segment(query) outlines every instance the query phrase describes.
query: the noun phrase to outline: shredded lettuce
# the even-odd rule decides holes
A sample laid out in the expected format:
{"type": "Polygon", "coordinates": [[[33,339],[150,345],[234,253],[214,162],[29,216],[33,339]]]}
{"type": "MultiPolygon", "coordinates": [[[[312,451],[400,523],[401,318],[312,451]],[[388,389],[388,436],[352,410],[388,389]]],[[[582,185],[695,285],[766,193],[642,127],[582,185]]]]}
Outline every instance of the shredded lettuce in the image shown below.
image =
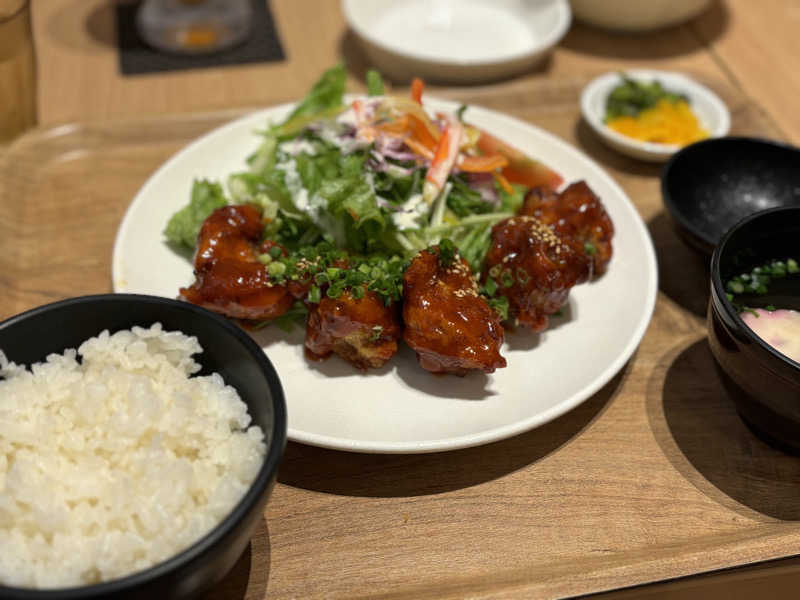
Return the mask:
{"type": "Polygon", "coordinates": [[[369,69],[366,74],[366,79],[369,96],[380,96],[384,95],[385,91],[383,80],[379,72],[373,69],[369,69]]]}
{"type": "Polygon", "coordinates": [[[498,191],[500,200],[499,204],[502,211],[516,213],[523,203],[525,195],[528,190],[526,186],[520,184],[512,183],[511,186],[513,190],[513,194],[509,194],[504,190],[498,186],[498,191]]]}
{"type": "Polygon", "coordinates": [[[346,72],[344,63],[340,63],[325,71],[306,96],[290,114],[288,121],[299,116],[316,114],[330,108],[341,106],[346,82],[346,72]]]}
{"type": "Polygon", "coordinates": [[[343,107],[343,96],[345,91],[346,77],[346,70],[342,62],[325,71],[306,96],[290,114],[284,122],[273,128],[272,134],[279,138],[289,137],[298,133],[309,123],[318,118],[335,116],[343,107]]]}
{"type": "Polygon", "coordinates": [[[170,219],[165,229],[164,234],[170,243],[193,250],[203,222],[213,211],[228,204],[221,185],[217,183],[204,180],[194,180],[189,204],[174,214],[170,219]]]}
{"type": "Polygon", "coordinates": [[[483,200],[480,193],[472,188],[459,176],[451,176],[450,180],[453,184],[453,188],[447,198],[447,206],[457,217],[461,218],[471,214],[479,214],[489,212],[493,209],[492,205],[483,200]]]}
{"type": "MultiPolygon", "coordinates": [[[[515,184],[509,194],[490,176],[479,178],[463,174],[451,174],[444,188],[427,212],[414,213],[412,200],[422,192],[425,168],[413,160],[403,160],[380,152],[377,147],[357,144],[351,127],[335,119],[345,108],[343,102],[346,74],[343,64],[325,72],[309,93],[282,123],[274,124],[261,134],[263,138],[257,149],[248,157],[246,170],[230,175],[227,180],[227,199],[220,184],[204,181],[195,182],[191,202],[172,217],[164,233],[171,242],[193,249],[202,222],[213,210],[228,203],[259,205],[265,220],[264,236],[281,244],[290,251],[324,242],[357,255],[398,255],[406,259],[444,238],[449,239],[477,273],[489,248],[492,225],[516,212],[522,202],[526,188],[515,184]]],[[[370,95],[382,95],[385,91],[382,77],[375,71],[368,71],[367,82],[370,95]]]]}
{"type": "Polygon", "coordinates": [[[313,156],[303,152],[295,157],[296,168],[306,194],[310,197],[308,215],[320,229],[320,235],[339,246],[354,252],[366,252],[376,238],[380,238],[388,223],[377,204],[375,191],[370,184],[365,166],[366,152],[356,152],[345,155],[335,148],[331,147],[313,156]]]}
{"type": "Polygon", "coordinates": [[[278,141],[277,137],[269,133],[267,133],[263,142],[255,152],[247,158],[247,162],[250,168],[250,172],[254,174],[261,174],[269,172],[274,166],[278,141]]]}

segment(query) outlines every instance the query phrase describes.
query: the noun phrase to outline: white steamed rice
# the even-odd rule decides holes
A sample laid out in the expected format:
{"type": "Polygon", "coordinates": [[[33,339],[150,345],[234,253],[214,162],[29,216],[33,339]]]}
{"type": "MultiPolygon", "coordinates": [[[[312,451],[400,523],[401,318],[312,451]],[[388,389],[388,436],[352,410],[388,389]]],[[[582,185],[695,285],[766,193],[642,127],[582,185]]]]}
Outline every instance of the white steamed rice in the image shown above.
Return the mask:
{"type": "Polygon", "coordinates": [[[0,584],[33,588],[69,587],[106,581],[150,567],[178,553],[203,536],[229,514],[251,484],[263,462],[265,451],[264,434],[258,426],[250,426],[251,418],[236,391],[215,374],[205,377],[188,377],[201,369],[191,356],[203,351],[196,338],[176,331],[166,333],[158,323],[147,329],[139,327],[109,335],[108,330],[61,355],[52,354],[29,370],[10,362],[0,350],[0,355],[0,435],[0,584]]]}

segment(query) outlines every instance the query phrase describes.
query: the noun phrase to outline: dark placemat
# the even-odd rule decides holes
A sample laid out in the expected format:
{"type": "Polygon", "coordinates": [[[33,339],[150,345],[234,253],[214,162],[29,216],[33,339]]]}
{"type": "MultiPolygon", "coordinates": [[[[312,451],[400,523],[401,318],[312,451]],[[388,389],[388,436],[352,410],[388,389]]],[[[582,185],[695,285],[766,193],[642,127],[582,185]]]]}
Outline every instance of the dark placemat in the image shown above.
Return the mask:
{"type": "Polygon", "coordinates": [[[252,33],[248,39],[235,47],[208,55],[188,55],[169,54],[155,49],[146,44],[138,34],[135,24],[136,15],[140,2],[116,3],[117,38],[120,69],[123,75],[134,75],[175,70],[194,69],[261,62],[281,61],[285,59],[285,54],[276,30],[271,10],[266,0],[252,0],[253,10],[253,18],[252,33]]]}

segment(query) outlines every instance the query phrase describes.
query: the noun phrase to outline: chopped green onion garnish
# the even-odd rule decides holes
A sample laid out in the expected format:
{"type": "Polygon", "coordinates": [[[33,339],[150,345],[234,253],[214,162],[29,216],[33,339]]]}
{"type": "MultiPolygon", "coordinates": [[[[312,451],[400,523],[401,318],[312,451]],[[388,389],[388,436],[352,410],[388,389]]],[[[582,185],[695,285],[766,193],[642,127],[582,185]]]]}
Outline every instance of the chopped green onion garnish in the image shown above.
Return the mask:
{"type": "MultiPolygon", "coordinates": [[[[748,273],[743,273],[730,279],[726,284],[726,296],[738,312],[750,311],[756,314],[751,307],[744,306],[735,300],[735,295],[750,294],[764,295],[768,293],[768,287],[773,279],[780,279],[792,274],[800,272],[796,259],[789,258],[785,260],[773,260],[763,265],[756,266],[748,273]]],[[[777,310],[772,305],[766,307],[767,311],[777,310]]]]}
{"type": "Polygon", "coordinates": [[[444,238],[439,243],[439,258],[440,262],[445,268],[450,266],[456,258],[456,247],[450,239],[444,238]]]}
{"type": "Polygon", "coordinates": [[[271,262],[267,268],[268,274],[272,276],[283,275],[286,271],[286,265],[281,262],[271,262]]]}
{"type": "Polygon", "coordinates": [[[508,298],[504,296],[495,297],[487,299],[487,302],[491,308],[497,312],[501,316],[501,320],[507,321],[509,317],[508,309],[509,311],[509,305],[508,298]]]}
{"type": "Polygon", "coordinates": [[[493,278],[489,277],[484,284],[484,289],[486,293],[489,297],[493,297],[496,292],[498,287],[497,284],[493,278]]]}
{"type": "Polygon", "coordinates": [[[728,282],[727,288],[730,292],[734,294],[740,294],[744,293],[744,286],[741,282],[732,280],[728,282]]]}

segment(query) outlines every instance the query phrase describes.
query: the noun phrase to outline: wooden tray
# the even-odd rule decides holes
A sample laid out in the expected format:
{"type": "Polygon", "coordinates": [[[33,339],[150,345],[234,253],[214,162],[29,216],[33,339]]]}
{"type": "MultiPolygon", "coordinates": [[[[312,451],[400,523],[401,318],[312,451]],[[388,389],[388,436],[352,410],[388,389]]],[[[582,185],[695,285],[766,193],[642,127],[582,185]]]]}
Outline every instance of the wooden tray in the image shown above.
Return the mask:
{"type": "MultiPolygon", "coordinates": [[[[515,438],[481,447],[439,454],[398,456],[349,454],[289,443],[274,494],[249,550],[209,599],[338,597],[437,598],[561,597],[601,591],[800,554],[800,462],[766,446],[744,427],[719,385],[705,338],[704,315],[709,288],[706,262],[681,244],[662,209],[658,178],[661,166],[634,162],[606,149],[579,118],[577,99],[585,79],[453,90],[443,95],[483,105],[526,119],[576,144],[606,167],[628,192],[651,230],[660,263],[660,292],[653,321],[635,357],[605,388],[574,411],[549,424],[515,438]]],[[[241,113],[228,112],[97,124],[80,124],[30,132],[0,157],[0,284],[4,290],[0,318],[67,296],[110,291],[110,258],[117,225],[138,187],[169,156],[197,136],[241,113]]],[[[733,111],[733,133],[783,137],[755,104],[720,83],[711,82],[733,111]]]]}

